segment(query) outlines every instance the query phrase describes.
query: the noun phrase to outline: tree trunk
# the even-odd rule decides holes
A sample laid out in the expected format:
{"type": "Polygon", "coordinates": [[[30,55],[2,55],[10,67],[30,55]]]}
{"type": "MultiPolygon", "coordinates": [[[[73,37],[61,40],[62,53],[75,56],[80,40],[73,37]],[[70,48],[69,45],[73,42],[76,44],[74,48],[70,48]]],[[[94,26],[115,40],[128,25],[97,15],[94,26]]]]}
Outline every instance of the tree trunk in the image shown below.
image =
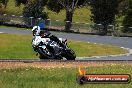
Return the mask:
{"type": "Polygon", "coordinates": [[[66,10],[66,21],[68,21],[72,22],[73,12],[68,10],[66,10]]]}
{"type": "Polygon", "coordinates": [[[102,25],[104,26],[102,35],[107,35],[107,26],[109,25],[104,24],[106,25],[102,25]]]}
{"type": "Polygon", "coordinates": [[[66,10],[66,21],[65,19],[66,22],[65,27],[65,31],[70,31],[72,25],[72,21],[73,13],[72,11],[66,10]]]}

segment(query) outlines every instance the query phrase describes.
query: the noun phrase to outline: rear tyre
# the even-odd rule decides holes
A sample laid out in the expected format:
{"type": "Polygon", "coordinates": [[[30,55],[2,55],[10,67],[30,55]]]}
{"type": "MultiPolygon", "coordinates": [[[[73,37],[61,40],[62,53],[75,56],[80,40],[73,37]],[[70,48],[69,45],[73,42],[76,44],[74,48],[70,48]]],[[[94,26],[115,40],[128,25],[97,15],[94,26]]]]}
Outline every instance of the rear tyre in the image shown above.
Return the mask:
{"type": "Polygon", "coordinates": [[[54,55],[50,52],[49,51],[48,49],[42,50],[44,49],[40,48],[38,50],[39,55],[40,54],[39,58],[42,59],[54,59],[54,55]]]}
{"type": "Polygon", "coordinates": [[[43,60],[47,60],[49,58],[44,57],[43,55],[39,55],[39,59],[43,60]]]}

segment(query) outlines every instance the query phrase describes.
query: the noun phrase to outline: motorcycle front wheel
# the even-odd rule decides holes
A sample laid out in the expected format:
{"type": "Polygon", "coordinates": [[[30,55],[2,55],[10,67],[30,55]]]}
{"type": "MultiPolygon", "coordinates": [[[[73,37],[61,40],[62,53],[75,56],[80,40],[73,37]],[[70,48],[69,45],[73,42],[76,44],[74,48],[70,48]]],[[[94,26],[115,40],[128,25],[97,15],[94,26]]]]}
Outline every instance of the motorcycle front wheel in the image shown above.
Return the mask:
{"type": "Polygon", "coordinates": [[[71,49],[65,51],[65,56],[64,57],[68,60],[75,60],[76,56],[75,52],[71,49]]]}

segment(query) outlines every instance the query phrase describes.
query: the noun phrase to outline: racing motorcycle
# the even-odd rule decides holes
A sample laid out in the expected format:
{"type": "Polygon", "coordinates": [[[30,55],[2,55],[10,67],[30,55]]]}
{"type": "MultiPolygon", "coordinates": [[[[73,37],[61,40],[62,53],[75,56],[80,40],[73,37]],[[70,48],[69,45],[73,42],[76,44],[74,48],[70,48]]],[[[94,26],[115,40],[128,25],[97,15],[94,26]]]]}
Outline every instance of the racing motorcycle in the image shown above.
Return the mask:
{"type": "Polygon", "coordinates": [[[42,59],[56,59],[60,60],[64,58],[63,57],[67,59],[68,60],[75,60],[76,56],[75,52],[69,47],[68,48],[67,41],[68,40],[62,40],[62,38],[60,39],[58,38],[54,35],[51,36],[47,38],[43,38],[40,36],[35,36],[35,38],[33,38],[32,42],[32,46],[35,52],[36,51],[38,55],[39,53],[39,58],[42,59]]]}

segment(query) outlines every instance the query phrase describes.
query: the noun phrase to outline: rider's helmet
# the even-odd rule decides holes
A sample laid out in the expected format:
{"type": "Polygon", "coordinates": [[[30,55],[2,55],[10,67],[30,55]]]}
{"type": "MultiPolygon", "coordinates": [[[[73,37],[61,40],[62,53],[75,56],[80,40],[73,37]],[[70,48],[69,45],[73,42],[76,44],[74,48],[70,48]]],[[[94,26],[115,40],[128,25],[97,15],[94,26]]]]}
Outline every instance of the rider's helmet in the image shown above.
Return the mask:
{"type": "Polygon", "coordinates": [[[46,37],[50,35],[50,31],[49,33],[48,28],[46,28],[45,23],[39,23],[38,26],[39,26],[41,31],[40,32],[41,37],[46,37]]]}
{"type": "Polygon", "coordinates": [[[47,29],[49,28],[45,28],[41,29],[40,35],[41,33],[42,37],[47,37],[51,34],[49,30],[47,29]]]}
{"type": "Polygon", "coordinates": [[[38,26],[34,26],[32,30],[33,34],[33,36],[38,35],[40,35],[40,27],[38,26]]]}

